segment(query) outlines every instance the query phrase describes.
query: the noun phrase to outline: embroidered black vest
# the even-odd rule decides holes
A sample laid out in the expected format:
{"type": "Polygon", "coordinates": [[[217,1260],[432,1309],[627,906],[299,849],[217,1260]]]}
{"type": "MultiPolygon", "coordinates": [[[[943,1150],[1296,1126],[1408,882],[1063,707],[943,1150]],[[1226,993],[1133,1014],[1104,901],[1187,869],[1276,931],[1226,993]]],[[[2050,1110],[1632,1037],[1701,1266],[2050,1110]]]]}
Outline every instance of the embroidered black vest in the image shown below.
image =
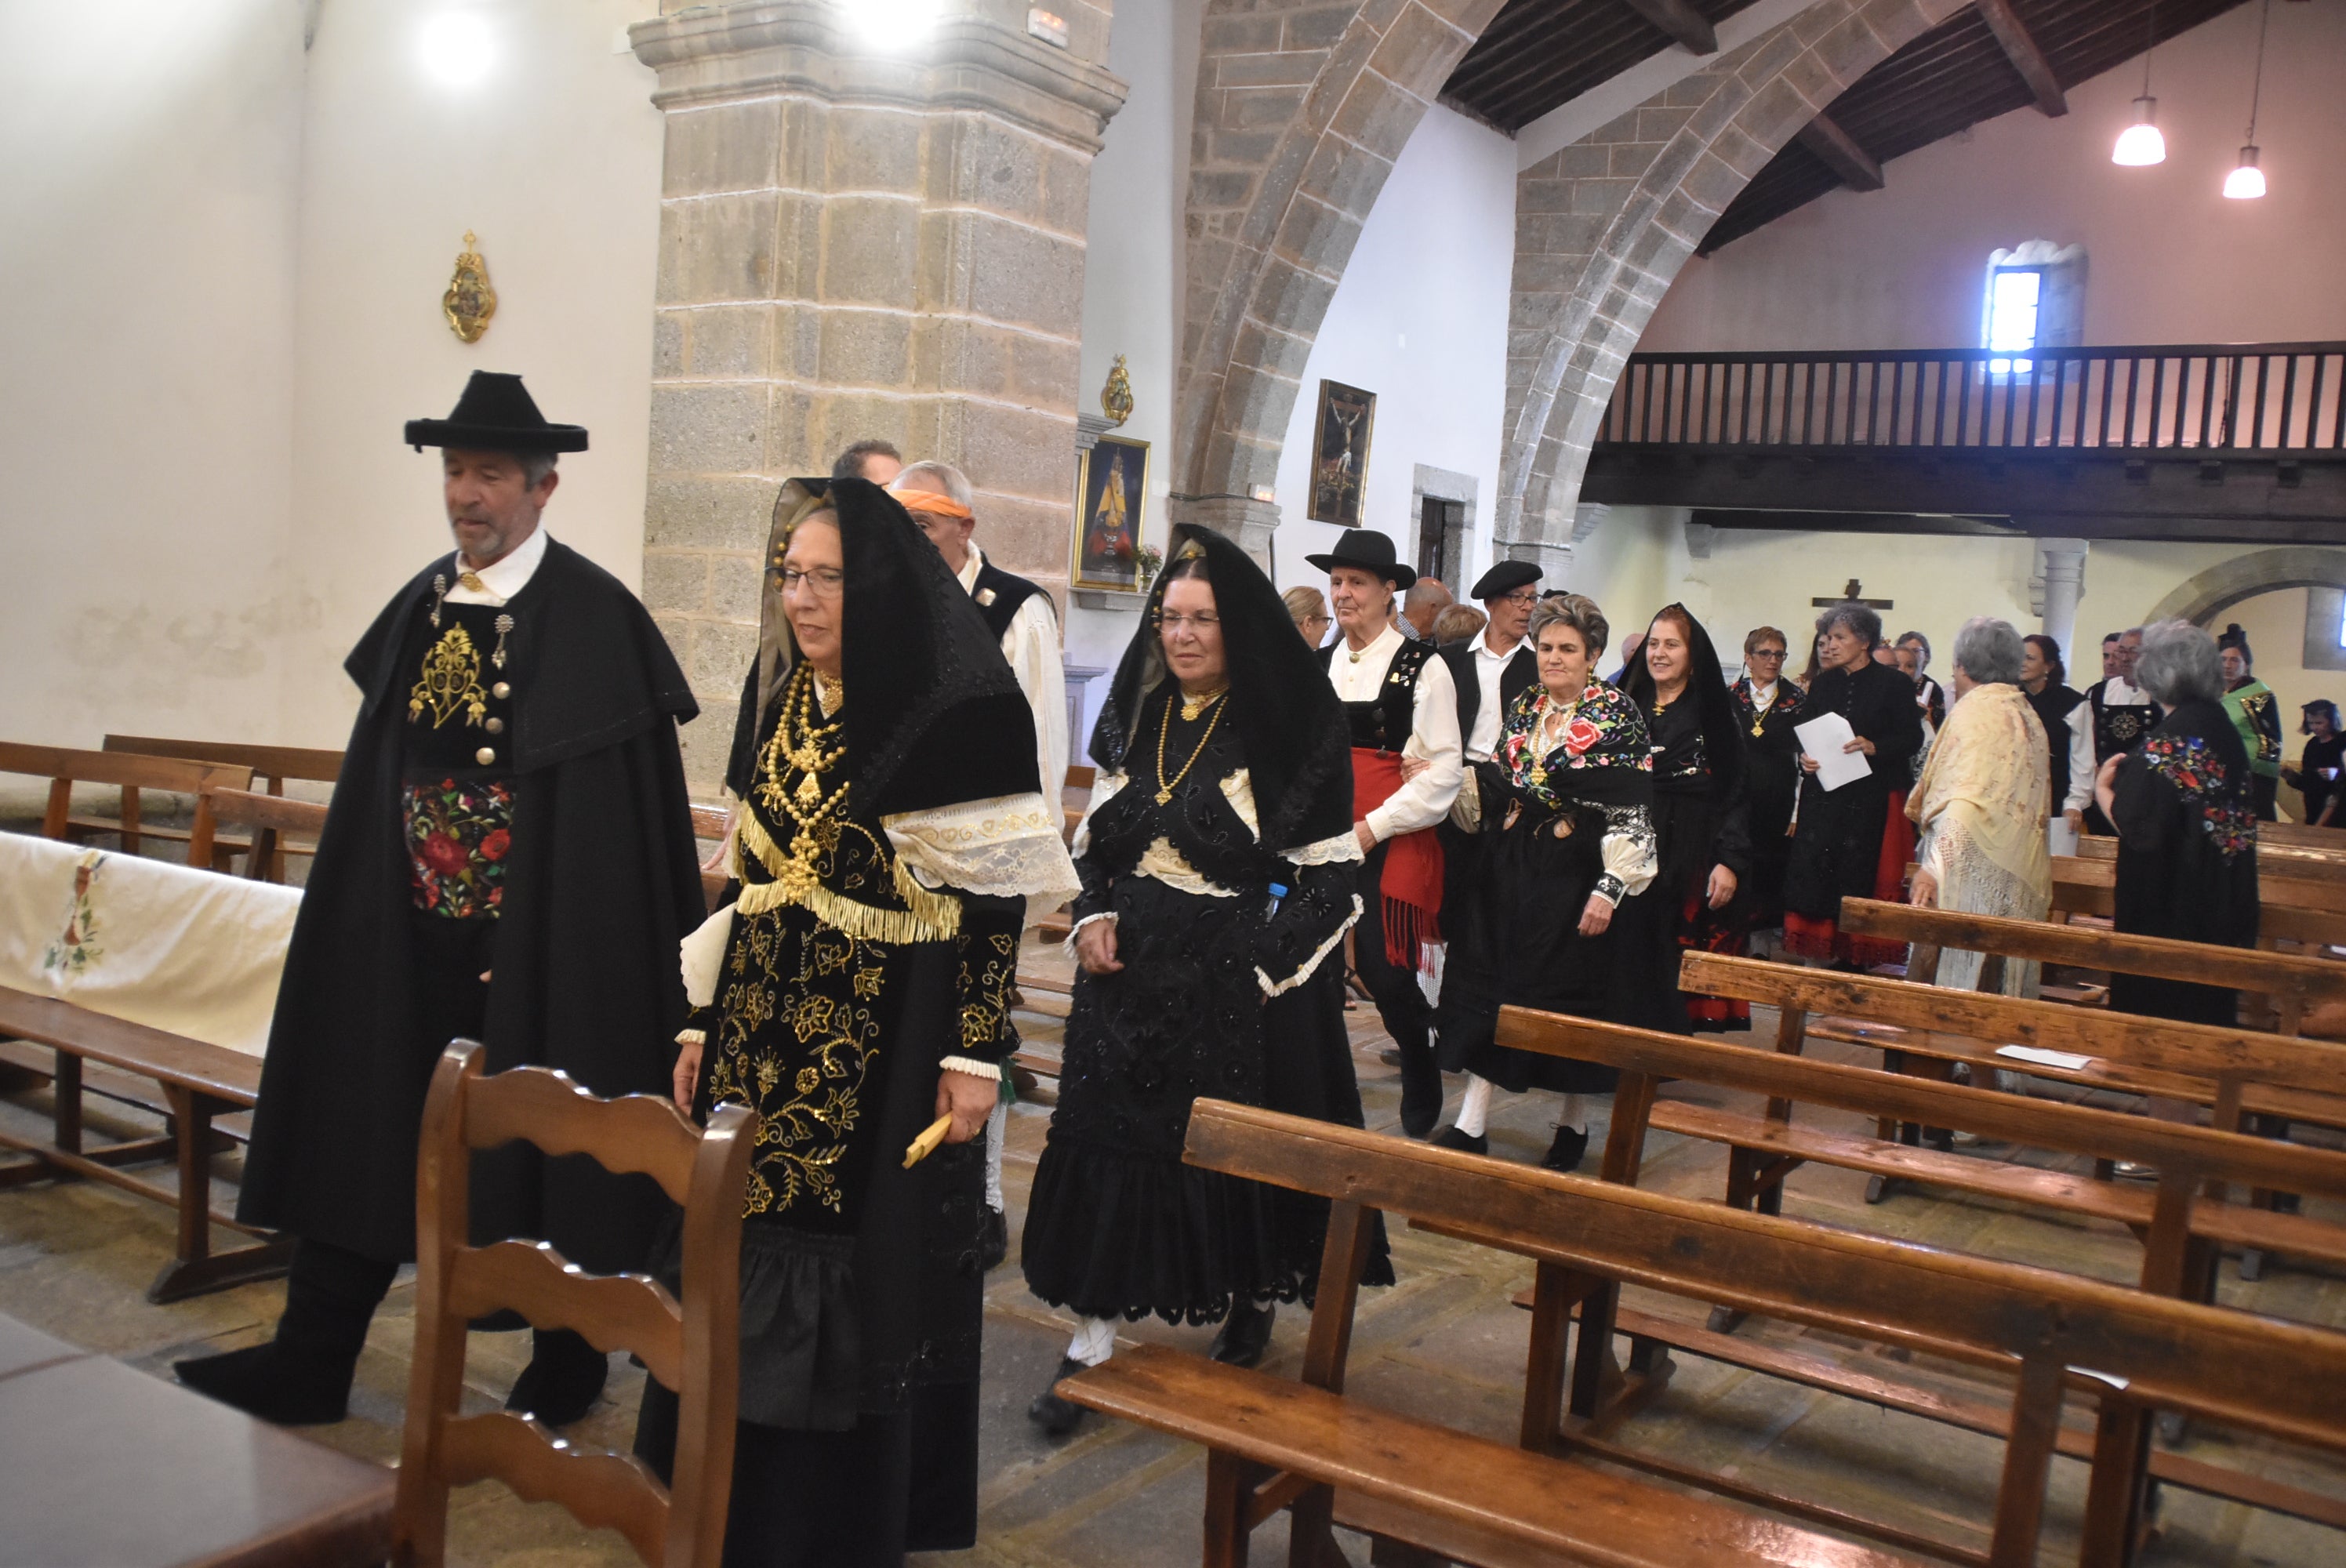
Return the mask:
{"type": "Polygon", "coordinates": [[[2106,681],[2096,684],[2087,694],[2093,715],[2096,762],[2106,760],[2111,755],[2132,752],[2160,719],[2155,705],[2110,705],[2105,702],[2106,681]]]}
{"type": "MultiPolygon", "coordinates": [[[[1449,667],[1456,694],[1459,729],[1462,745],[1472,736],[1480,708],[1479,657],[1475,651],[1479,637],[1436,650],[1449,667]]],[[[1502,717],[1516,697],[1537,681],[1536,657],[1528,641],[1522,641],[1505,661],[1499,679],[1499,696],[1502,717]]]]}
{"type": "Polygon", "coordinates": [[[983,618],[997,641],[1007,635],[1014,618],[1028,599],[1043,591],[1035,583],[999,569],[989,561],[983,564],[973,585],[973,598],[983,618]]]}
{"type": "Polygon", "coordinates": [[[499,912],[505,866],[510,855],[513,795],[509,779],[514,712],[513,668],[502,660],[504,635],[514,624],[507,607],[437,602],[426,600],[419,607],[402,668],[408,673],[403,744],[402,832],[411,864],[410,889],[414,908],[434,915],[459,919],[493,918],[499,912]]]}
{"type": "MultiPolygon", "coordinates": [[[[1433,645],[1405,638],[1394,654],[1376,698],[1343,703],[1353,748],[1398,753],[1413,732],[1416,689],[1421,671],[1436,652],[1433,645]]],[[[1341,638],[1321,650],[1321,663],[1332,672],[1334,657],[1346,647],[1341,638]]]]}

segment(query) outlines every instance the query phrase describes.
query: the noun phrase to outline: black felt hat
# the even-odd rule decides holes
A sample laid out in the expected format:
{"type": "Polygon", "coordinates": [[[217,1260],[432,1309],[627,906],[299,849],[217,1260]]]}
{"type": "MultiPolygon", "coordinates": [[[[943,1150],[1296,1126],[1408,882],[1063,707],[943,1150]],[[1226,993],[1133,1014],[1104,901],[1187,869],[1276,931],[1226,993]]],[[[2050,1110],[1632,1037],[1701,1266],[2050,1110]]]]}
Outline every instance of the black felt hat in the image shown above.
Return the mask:
{"type": "Polygon", "coordinates": [[[1486,601],[1503,596],[1525,585],[1537,583],[1541,577],[1540,568],[1532,563],[1512,560],[1497,562],[1477,580],[1472,588],[1470,596],[1478,601],[1486,601]]]}
{"type": "Polygon", "coordinates": [[[406,423],[403,440],[419,451],[426,445],[531,454],[586,451],[589,434],[584,427],[546,422],[517,374],[474,371],[454,409],[445,420],[414,420],[406,423]]]}
{"type": "Polygon", "coordinates": [[[1332,551],[1306,555],[1307,563],[1323,571],[1331,571],[1339,566],[1351,566],[1382,575],[1397,590],[1407,590],[1418,578],[1414,569],[1399,561],[1392,539],[1380,532],[1358,528],[1346,530],[1332,551]]]}

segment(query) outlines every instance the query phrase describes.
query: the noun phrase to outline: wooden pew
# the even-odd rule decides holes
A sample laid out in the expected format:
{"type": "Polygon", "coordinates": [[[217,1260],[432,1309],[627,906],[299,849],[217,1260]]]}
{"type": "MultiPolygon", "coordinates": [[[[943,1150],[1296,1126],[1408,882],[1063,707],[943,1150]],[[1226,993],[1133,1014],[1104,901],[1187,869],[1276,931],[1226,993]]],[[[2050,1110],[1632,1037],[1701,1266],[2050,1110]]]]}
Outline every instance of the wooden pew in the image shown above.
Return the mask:
{"type": "Polygon", "coordinates": [[[189,865],[200,869],[213,866],[217,854],[243,845],[217,845],[212,807],[204,796],[211,789],[246,789],[250,785],[251,769],[240,765],[160,759],[0,741],[0,772],[46,778],[51,781],[42,827],[43,835],[55,840],[80,840],[106,834],[118,834],[124,853],[137,854],[143,835],[184,840],[189,843],[189,865]],[[190,828],[183,830],[141,826],[140,790],[162,790],[191,797],[194,808],[190,828]],[[71,816],[71,791],[76,782],[117,787],[122,795],[119,819],[71,816]]]}
{"type": "MultiPolygon", "coordinates": [[[[1624,1070],[1601,1168],[1603,1179],[1636,1184],[1648,1127],[1658,1126],[1730,1142],[1727,1205],[1773,1212],[1786,1174],[1808,1158],[1866,1167],[1853,1146],[1873,1142],[1791,1126],[1790,1107],[1798,1103],[1963,1128],[2014,1143],[2107,1159],[2140,1159],[2161,1172],[2157,1194],[1963,1156],[1928,1155],[1934,1180],[2006,1198],[2121,1221],[2147,1241],[2139,1288],[2160,1295],[2195,1297],[2215,1239],[2238,1233],[2236,1219],[2259,1234],[2266,1215],[2222,1201],[2224,1181],[2255,1183],[2281,1175],[2325,1196],[2346,1196],[2346,1154],[2285,1147],[2262,1139],[1945,1084],[1512,1007],[1502,1012],[1499,1042],[1512,1047],[1606,1064],[1624,1070]],[[1656,1099],[1658,1087],[1673,1079],[1768,1095],[1770,1116],[1743,1118],[1656,1099]],[[1679,1127],[1670,1112],[1696,1112],[1695,1127],[1679,1127]],[[2101,1201],[2077,1196],[2080,1188],[2103,1188],[2101,1201]]],[[[1974,1431],[1996,1432],[1994,1410],[1815,1358],[1730,1337],[1742,1313],[1721,1305],[1706,1329],[1648,1314],[1624,1313],[1598,1280],[1585,1280],[1577,1303],[1585,1324],[1570,1382],[1573,1414],[1607,1426],[1668,1380],[1666,1346],[1974,1431]],[[1618,1374],[1611,1359],[1612,1329],[1631,1337],[1630,1374],[1607,1410],[1604,1390],[1618,1374]]],[[[2175,1455],[2152,1458],[2152,1478],[2346,1529],[2346,1502],[2175,1455]]],[[[2308,1252],[2336,1259],[2346,1247],[2346,1227],[2300,1221],[2292,1236],[2308,1252]]],[[[1532,1362],[1562,1361],[1561,1319],[1535,1330],[1532,1362]]],[[[1965,1360],[1962,1346],[1923,1343],[1915,1347],[1965,1360]]],[[[2064,1452],[2086,1457],[2084,1433],[2068,1433],[2064,1452]]],[[[1505,1244],[1471,1227],[1452,1234],[1492,1245],[1505,1244]]],[[[1894,1159],[1902,1145],[1876,1145],[1876,1153],[1894,1159]]]]}
{"type": "MultiPolygon", "coordinates": [[[[337,781],[343,754],[337,750],[114,735],[105,736],[102,749],[110,753],[175,759],[250,768],[256,780],[265,780],[265,794],[280,798],[287,780],[331,783],[337,781]]],[[[312,853],[312,843],[287,845],[280,840],[265,870],[248,869],[247,875],[258,880],[284,881],[283,855],[312,853]]],[[[160,837],[176,838],[175,832],[148,830],[160,837]]]]}
{"type": "Polygon", "coordinates": [[[244,877],[254,881],[284,881],[284,856],[313,853],[317,838],[322,833],[329,809],[325,804],[246,790],[213,789],[205,791],[218,823],[249,830],[244,877]],[[300,843],[288,842],[283,836],[291,832],[303,835],[300,843]]]}
{"type": "MultiPolygon", "coordinates": [[[[2346,832],[2341,832],[2341,844],[2331,847],[2274,841],[2267,831],[2260,831],[2257,851],[2260,868],[2270,864],[2289,876],[2312,876],[2324,871],[2346,873],[2346,832]]],[[[2117,851],[2117,839],[2086,834],[2078,840],[2077,858],[2100,860],[2116,860],[2117,851]]],[[[2261,830],[2270,830],[2273,824],[2260,824],[2261,830]]]]}
{"type": "MultiPolygon", "coordinates": [[[[1559,1351],[1576,1277],[1708,1298],[1882,1344],[1944,1344],[2018,1374],[1989,1551],[1984,1556],[1877,1523],[1870,1532],[1912,1551],[2009,1568],[2033,1565],[2066,1390],[2081,1374],[2105,1379],[2089,1506],[2108,1524],[2086,1540],[2091,1568],[2123,1563],[2142,1491],[2129,1462],[2143,1406],[2178,1407],[2296,1441],[2346,1450],[2346,1411],[2333,1395],[2346,1375],[2346,1336],[2166,1298],[2039,1269],[1947,1253],[1477,1157],[1250,1107],[1201,1099],[1192,1110],[1186,1158],[1192,1165],[1330,1198],[1331,1220],[1300,1382],[1149,1346],[1059,1383],[1063,1398],[1207,1446],[1204,1563],[1243,1564],[1251,1528],[1282,1508],[1290,1512],[1291,1563],[1332,1562],[1331,1522],[1470,1563],[1893,1563],[1918,1558],[1862,1547],[1588,1464],[1560,1421],[1562,1358],[1533,1362],[1518,1450],[1367,1405],[1342,1393],[1359,1275],[1375,1212],[1388,1210],[1538,1258],[1534,1323],[1559,1351]]],[[[1637,1467],[1700,1481],[1675,1459],[1637,1454],[1637,1467]]]]}
{"type": "Polygon", "coordinates": [[[2303,823],[2277,821],[2259,823],[2259,836],[2260,847],[2268,843],[2346,855],[2346,828],[2317,828],[2303,823]]]}
{"type": "Polygon", "coordinates": [[[1916,945],[1919,963],[1910,967],[1909,980],[1932,984],[1939,952],[1951,949],[2098,971],[2157,976],[2230,989],[2264,997],[2276,1021],[2275,1033],[2297,1035],[2307,1008],[2317,1002],[2346,1000],[2346,964],[2310,956],[2116,933],[2104,929],[1971,914],[1847,897],[1841,907],[1840,928],[1853,934],[1916,945]]]}
{"type": "MultiPolygon", "coordinates": [[[[267,1235],[209,1206],[210,1159],[230,1143],[213,1125],[218,1115],[250,1110],[258,1096],[260,1058],[86,1010],[66,1002],[0,987],[0,1034],[47,1047],[55,1054],[48,1064],[26,1064],[12,1047],[10,1064],[51,1075],[53,1091],[52,1135],[46,1143],[0,1129],[0,1145],[33,1156],[33,1163],[0,1171],[0,1188],[65,1176],[97,1180],[176,1207],[178,1217],[176,1254],[149,1285],[148,1298],[158,1303],[283,1274],[290,1260],[290,1241],[274,1240],[219,1254],[211,1250],[209,1227],[214,1222],[255,1236],[267,1235]],[[92,1147],[86,1144],[83,1109],[85,1082],[86,1064],[91,1073],[107,1072],[159,1084],[169,1125],[165,1135],[92,1147]],[[166,1186],[129,1174],[125,1166],[165,1158],[177,1161],[177,1186],[166,1186]]],[[[107,1092],[142,1104],[152,1104],[143,1092],[107,1085],[107,1092]]]]}
{"type": "MultiPolygon", "coordinates": [[[[2346,946],[2346,881],[2335,881],[2319,873],[2306,877],[2269,876],[2259,863],[2260,942],[2286,941],[2307,946],[2346,946]]],[[[2115,861],[2073,857],[2052,857],[2053,912],[2055,917],[2081,915],[2104,919],[2114,917],[2115,861]]]]}

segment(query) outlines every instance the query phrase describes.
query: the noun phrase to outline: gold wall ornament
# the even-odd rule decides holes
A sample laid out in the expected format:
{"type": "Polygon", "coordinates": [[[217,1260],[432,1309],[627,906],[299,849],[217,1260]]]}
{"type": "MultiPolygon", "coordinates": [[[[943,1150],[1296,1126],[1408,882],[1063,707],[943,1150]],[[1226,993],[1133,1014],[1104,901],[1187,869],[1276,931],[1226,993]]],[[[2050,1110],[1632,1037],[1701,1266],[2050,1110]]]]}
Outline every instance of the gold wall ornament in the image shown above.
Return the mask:
{"type": "Polygon", "coordinates": [[[484,333],[497,308],[497,297],[488,280],[484,258],[476,251],[476,236],[468,230],[464,237],[464,249],[456,260],[450,285],[442,300],[444,313],[453,332],[464,343],[476,342],[484,333]]]}
{"type": "Polygon", "coordinates": [[[1113,425],[1120,426],[1128,419],[1134,409],[1134,398],[1125,356],[1120,354],[1116,356],[1101,395],[1101,408],[1113,425]]]}

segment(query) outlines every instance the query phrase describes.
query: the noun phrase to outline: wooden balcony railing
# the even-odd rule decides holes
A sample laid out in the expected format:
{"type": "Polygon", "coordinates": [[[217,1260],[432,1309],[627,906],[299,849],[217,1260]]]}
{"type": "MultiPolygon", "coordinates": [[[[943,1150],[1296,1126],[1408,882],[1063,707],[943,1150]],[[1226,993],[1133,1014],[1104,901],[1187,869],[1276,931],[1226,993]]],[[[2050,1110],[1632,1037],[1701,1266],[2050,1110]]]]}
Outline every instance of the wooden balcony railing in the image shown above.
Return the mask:
{"type": "Polygon", "coordinates": [[[1864,447],[2116,451],[2346,456],[2346,341],[2039,349],[2024,355],[1985,350],[1633,354],[1596,435],[1599,445],[1822,448],[1864,447]]]}

